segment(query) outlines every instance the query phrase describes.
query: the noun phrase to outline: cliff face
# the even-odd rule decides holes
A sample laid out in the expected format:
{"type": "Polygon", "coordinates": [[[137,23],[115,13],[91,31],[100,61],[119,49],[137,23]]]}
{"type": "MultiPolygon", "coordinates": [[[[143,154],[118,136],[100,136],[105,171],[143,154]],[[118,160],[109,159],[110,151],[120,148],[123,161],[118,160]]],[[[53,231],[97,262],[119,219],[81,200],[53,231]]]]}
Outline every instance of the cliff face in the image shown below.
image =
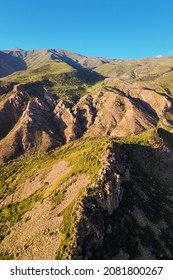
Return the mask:
{"type": "Polygon", "coordinates": [[[75,224],[74,228],[75,232],[73,236],[74,238],[69,246],[69,250],[70,251],[66,250],[63,257],[67,258],[78,259],[91,259],[95,257],[96,252],[102,247],[105,234],[111,230],[110,226],[107,221],[109,220],[114,211],[118,208],[120,203],[122,199],[124,187],[124,183],[130,180],[129,166],[127,161],[127,157],[124,151],[118,148],[116,149],[109,149],[106,154],[103,166],[99,172],[97,182],[87,188],[87,195],[83,197],[81,201],[77,205],[73,213],[75,224]]]}
{"type": "Polygon", "coordinates": [[[128,151],[128,159],[123,147],[119,148],[109,149],[106,154],[103,165],[98,174],[96,182],[87,187],[86,192],[79,200],[70,215],[72,223],[72,232],[62,237],[63,245],[59,250],[57,255],[58,259],[172,259],[172,240],[173,240],[171,219],[172,215],[172,183],[170,179],[168,184],[168,178],[172,178],[170,174],[173,157],[172,150],[168,150],[163,153],[166,147],[152,149],[151,147],[132,145],[128,151]],[[167,168],[165,171],[165,164],[167,168]]]}
{"type": "Polygon", "coordinates": [[[123,192],[123,182],[125,181],[129,181],[130,177],[129,169],[128,167],[126,154],[122,150],[117,148],[117,149],[113,151],[109,150],[107,152],[105,162],[103,167],[100,171],[98,175],[98,180],[96,184],[94,186],[94,191],[96,195],[96,200],[99,207],[109,215],[111,215],[112,214],[114,210],[118,208],[122,198],[123,192]]]}
{"type": "Polygon", "coordinates": [[[10,97],[1,102],[0,113],[0,124],[1,128],[0,135],[0,162],[5,162],[9,160],[17,157],[32,149],[37,150],[41,149],[44,150],[48,150],[51,148],[56,147],[62,144],[62,142],[56,130],[54,123],[52,122],[52,118],[53,100],[49,94],[45,92],[41,92],[39,97],[33,95],[28,91],[26,90],[24,86],[19,85],[15,85],[11,94],[10,97]]]}

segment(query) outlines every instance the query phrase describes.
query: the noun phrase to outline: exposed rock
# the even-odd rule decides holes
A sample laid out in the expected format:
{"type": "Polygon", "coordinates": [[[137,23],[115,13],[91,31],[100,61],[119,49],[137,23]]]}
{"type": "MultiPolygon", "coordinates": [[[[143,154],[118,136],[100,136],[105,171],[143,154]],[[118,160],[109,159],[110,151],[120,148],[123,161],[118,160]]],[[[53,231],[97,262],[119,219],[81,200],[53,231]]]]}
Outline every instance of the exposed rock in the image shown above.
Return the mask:
{"type": "Polygon", "coordinates": [[[30,84],[24,85],[14,85],[13,90],[13,94],[0,104],[0,125],[2,128],[0,132],[0,150],[5,151],[4,147],[7,143],[11,146],[6,155],[4,151],[0,156],[0,161],[3,162],[16,157],[33,147],[37,150],[41,149],[49,150],[60,145],[73,141],[81,137],[97,137],[102,136],[121,137],[135,135],[156,127],[166,127],[172,129],[173,104],[171,96],[162,95],[157,93],[154,87],[148,88],[144,87],[138,82],[129,82],[110,78],[105,80],[104,85],[91,93],[87,93],[81,97],[76,104],[61,100],[55,105],[55,101],[53,96],[48,91],[41,87],[39,89],[39,93],[35,91],[34,85],[30,84]],[[109,83],[119,83],[116,87],[109,87],[109,83]],[[15,142],[18,138],[18,143],[15,142]]]}
{"type": "Polygon", "coordinates": [[[44,98],[50,107],[51,108],[53,109],[54,107],[54,100],[50,93],[49,93],[45,91],[44,93],[43,91],[44,98]]]}
{"type": "Polygon", "coordinates": [[[136,78],[136,74],[135,71],[132,71],[130,75],[131,80],[132,79],[135,79],[136,78]]]}
{"type": "Polygon", "coordinates": [[[13,88],[13,92],[15,92],[16,93],[24,90],[24,86],[20,84],[16,84],[18,85],[14,85],[13,88]]]}
{"type": "Polygon", "coordinates": [[[0,143],[0,161],[5,162],[18,156],[24,153],[32,148],[39,149],[41,148],[47,150],[58,146],[62,144],[62,140],[60,137],[55,124],[52,122],[52,118],[53,100],[49,94],[45,92],[40,93],[40,98],[34,96],[30,94],[25,90],[24,86],[17,85],[13,89],[13,93],[4,103],[0,110],[0,124],[2,128],[0,132],[0,139],[3,139],[0,143]],[[4,122],[6,125],[4,126],[4,122]]]}
{"type": "Polygon", "coordinates": [[[78,137],[76,137],[75,128],[76,119],[74,114],[71,108],[70,104],[60,101],[55,108],[54,111],[55,117],[54,115],[54,120],[57,126],[57,128],[62,139],[63,139],[64,143],[68,142],[72,140],[74,140],[78,137]]]}
{"type": "Polygon", "coordinates": [[[97,182],[94,188],[96,192],[96,197],[97,203],[100,207],[101,209],[105,211],[110,215],[111,215],[116,208],[118,208],[120,202],[122,198],[123,192],[123,181],[125,181],[129,180],[129,170],[126,165],[127,158],[122,150],[118,149],[113,152],[109,150],[108,150],[105,164],[99,173],[97,182]]]}
{"type": "Polygon", "coordinates": [[[87,194],[78,204],[73,213],[76,223],[75,227],[74,240],[72,240],[70,246],[70,250],[74,253],[64,252],[64,257],[72,259],[91,259],[96,250],[98,250],[102,246],[105,234],[111,232],[111,225],[106,226],[106,221],[119,206],[122,199],[124,186],[123,188],[124,182],[125,182],[130,180],[128,163],[126,154],[120,148],[114,149],[116,150],[111,149],[107,151],[106,157],[103,166],[98,175],[97,182],[90,186],[87,190],[87,194]]]}
{"type": "Polygon", "coordinates": [[[158,119],[157,115],[147,108],[145,104],[139,100],[120,95],[118,91],[113,91],[105,90],[101,96],[100,92],[92,95],[88,94],[84,95],[75,106],[73,106],[66,102],[60,101],[57,105],[54,111],[55,116],[54,119],[57,125],[61,137],[66,142],[77,139],[84,135],[93,137],[103,135],[101,136],[108,135],[115,137],[118,136],[125,136],[133,134],[138,134],[142,132],[147,129],[152,128],[157,125],[158,119]]]}

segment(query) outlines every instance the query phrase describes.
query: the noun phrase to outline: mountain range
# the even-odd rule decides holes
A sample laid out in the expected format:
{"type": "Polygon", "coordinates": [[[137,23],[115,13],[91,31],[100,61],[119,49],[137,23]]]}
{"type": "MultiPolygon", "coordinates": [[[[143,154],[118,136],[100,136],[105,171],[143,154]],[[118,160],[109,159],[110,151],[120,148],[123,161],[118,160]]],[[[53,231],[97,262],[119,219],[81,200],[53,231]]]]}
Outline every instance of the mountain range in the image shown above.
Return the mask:
{"type": "Polygon", "coordinates": [[[0,51],[0,213],[0,255],[1,259],[173,259],[172,190],[173,134],[173,57],[147,58],[138,60],[110,59],[98,57],[90,57],[58,49],[26,51],[15,47],[15,49],[0,51]]]}

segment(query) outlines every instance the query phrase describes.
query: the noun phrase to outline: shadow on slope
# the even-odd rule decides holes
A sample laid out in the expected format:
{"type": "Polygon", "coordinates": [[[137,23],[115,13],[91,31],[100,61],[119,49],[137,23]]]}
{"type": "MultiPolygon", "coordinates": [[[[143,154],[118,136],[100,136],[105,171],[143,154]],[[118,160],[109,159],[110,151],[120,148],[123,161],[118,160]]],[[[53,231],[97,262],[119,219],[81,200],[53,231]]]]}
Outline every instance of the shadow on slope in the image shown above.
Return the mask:
{"type": "Polygon", "coordinates": [[[57,60],[55,59],[60,58],[69,65],[73,67],[75,69],[79,71],[80,75],[84,76],[82,77],[86,79],[87,79],[88,82],[95,83],[95,82],[100,80],[104,80],[105,77],[100,74],[97,72],[96,72],[84,67],[74,59],[73,59],[69,57],[64,53],[65,54],[56,53],[56,51],[52,51],[52,55],[51,56],[53,60],[57,60]]]}
{"type": "Polygon", "coordinates": [[[9,54],[8,54],[1,52],[0,53],[0,78],[7,76],[17,71],[26,70],[27,68],[27,66],[24,60],[19,57],[15,57],[9,54]]]}
{"type": "Polygon", "coordinates": [[[131,178],[130,183],[125,183],[123,198],[118,209],[114,211],[111,217],[105,215],[105,228],[110,230],[106,232],[103,245],[97,258],[130,259],[173,259],[173,224],[172,220],[173,216],[172,196],[173,182],[172,166],[173,162],[173,153],[162,148],[153,148],[149,146],[143,146],[136,144],[124,145],[124,147],[127,151],[129,161],[132,165],[130,175],[131,173],[131,178]]]}
{"type": "MultiPolygon", "coordinates": [[[[128,164],[130,167],[130,181],[122,183],[124,191],[122,199],[118,208],[110,215],[98,205],[96,197],[88,195],[83,200],[83,214],[76,235],[78,238],[82,236],[83,240],[78,240],[80,248],[80,253],[79,257],[74,251],[75,258],[84,259],[173,259],[173,213],[172,199],[173,179],[172,169],[173,159],[173,151],[166,151],[164,147],[155,147],[139,144],[130,144],[122,143],[117,145],[124,149],[128,156],[128,164]],[[97,239],[97,248],[89,246],[90,242],[93,243],[94,238],[97,239]],[[80,224],[87,226],[81,230],[85,235],[80,235],[80,224]],[[103,242],[98,240],[99,236],[104,236],[103,242]],[[98,247],[99,242],[102,245],[98,247]],[[90,233],[87,228],[91,229],[90,233]],[[93,233],[92,228],[95,229],[93,233]]],[[[117,147],[116,139],[112,147],[117,147]]]]}

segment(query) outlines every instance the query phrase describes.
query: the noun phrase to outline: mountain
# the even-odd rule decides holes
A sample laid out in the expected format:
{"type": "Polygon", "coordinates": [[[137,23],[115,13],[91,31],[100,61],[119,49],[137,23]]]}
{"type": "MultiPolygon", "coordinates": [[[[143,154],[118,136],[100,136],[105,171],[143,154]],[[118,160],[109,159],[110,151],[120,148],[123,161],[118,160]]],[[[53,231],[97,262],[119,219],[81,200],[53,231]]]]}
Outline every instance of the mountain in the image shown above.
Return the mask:
{"type": "Polygon", "coordinates": [[[0,77],[6,76],[11,74],[16,71],[25,70],[26,68],[26,64],[24,60],[19,57],[4,53],[5,52],[0,51],[0,77]]]}
{"type": "Polygon", "coordinates": [[[172,221],[173,209],[172,205],[173,123],[173,84],[172,80],[173,57],[149,58],[138,60],[109,59],[84,56],[74,53],[57,49],[27,51],[19,49],[0,51],[0,206],[0,222],[1,226],[0,237],[0,255],[2,259],[160,259],[172,259],[172,238],[173,234],[172,221]]]}

